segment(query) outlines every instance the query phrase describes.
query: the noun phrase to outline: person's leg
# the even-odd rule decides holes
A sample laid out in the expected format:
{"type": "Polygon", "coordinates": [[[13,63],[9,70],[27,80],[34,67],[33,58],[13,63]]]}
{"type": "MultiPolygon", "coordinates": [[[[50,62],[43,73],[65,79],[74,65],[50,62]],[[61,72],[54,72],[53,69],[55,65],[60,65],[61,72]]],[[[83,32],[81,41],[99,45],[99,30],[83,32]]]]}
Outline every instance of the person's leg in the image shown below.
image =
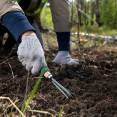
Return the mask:
{"type": "Polygon", "coordinates": [[[3,36],[5,33],[6,29],[0,22],[0,50],[3,46],[3,36]]]}
{"type": "Polygon", "coordinates": [[[0,34],[0,50],[2,47],[2,36],[0,34]]]}
{"type": "Polygon", "coordinates": [[[28,19],[31,24],[35,30],[37,32],[35,32],[43,48],[43,42],[42,38],[41,33],[37,24],[34,18],[32,17],[28,17],[28,19]]]}
{"type": "Polygon", "coordinates": [[[50,30],[43,28],[43,27],[41,23],[41,13],[40,13],[34,17],[40,30],[40,32],[46,33],[50,30]]]}
{"type": "Polygon", "coordinates": [[[8,55],[8,54],[16,43],[15,39],[14,38],[11,34],[12,33],[8,32],[8,31],[1,23],[0,28],[1,30],[0,33],[1,40],[0,38],[1,43],[0,47],[1,46],[0,54],[3,55],[8,55]],[[3,39],[4,41],[3,36],[5,33],[8,33],[8,36],[6,40],[4,46],[3,43],[3,39]]]}
{"type": "Polygon", "coordinates": [[[59,48],[58,46],[58,53],[54,60],[52,61],[56,63],[69,64],[78,64],[78,60],[77,59],[73,59],[71,58],[69,53],[70,49],[70,33],[71,25],[70,18],[69,5],[67,1],[68,0],[50,0],[50,6],[52,14],[53,21],[54,25],[54,31],[56,32],[58,44],[59,48]]]}
{"type": "Polygon", "coordinates": [[[9,33],[8,32],[8,37],[3,47],[4,52],[7,54],[8,54],[16,43],[16,42],[13,36],[9,33]]]}
{"type": "Polygon", "coordinates": [[[78,60],[76,59],[72,59],[69,53],[70,49],[70,32],[59,32],[55,33],[57,34],[57,39],[59,47],[58,49],[58,53],[54,60],[52,61],[56,63],[69,64],[78,64],[78,60]]]}

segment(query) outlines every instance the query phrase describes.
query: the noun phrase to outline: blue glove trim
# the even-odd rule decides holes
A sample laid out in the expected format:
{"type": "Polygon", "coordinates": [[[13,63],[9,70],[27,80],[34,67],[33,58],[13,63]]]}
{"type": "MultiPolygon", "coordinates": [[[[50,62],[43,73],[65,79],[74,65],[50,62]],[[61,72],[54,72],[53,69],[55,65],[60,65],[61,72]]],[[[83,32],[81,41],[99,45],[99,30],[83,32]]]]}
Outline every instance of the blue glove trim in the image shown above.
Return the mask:
{"type": "Polygon", "coordinates": [[[4,15],[3,14],[2,21],[2,22],[4,25],[9,31],[9,33],[10,31],[18,43],[18,40],[21,34],[22,34],[27,31],[32,30],[36,31],[34,29],[28,21],[27,17],[21,12],[17,11],[13,12],[9,12],[4,15]]]}

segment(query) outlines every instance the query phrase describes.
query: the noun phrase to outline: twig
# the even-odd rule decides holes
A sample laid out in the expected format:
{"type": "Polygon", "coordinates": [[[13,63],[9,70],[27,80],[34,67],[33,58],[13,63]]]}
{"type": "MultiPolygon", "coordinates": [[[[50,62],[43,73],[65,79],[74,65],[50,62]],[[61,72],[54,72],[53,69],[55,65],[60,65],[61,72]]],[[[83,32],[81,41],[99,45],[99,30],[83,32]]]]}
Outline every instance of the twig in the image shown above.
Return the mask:
{"type": "Polygon", "coordinates": [[[50,49],[49,41],[47,40],[49,40],[48,37],[48,32],[46,33],[47,45],[49,51],[50,49]]]}
{"type": "Polygon", "coordinates": [[[4,64],[5,63],[9,60],[13,59],[15,57],[10,57],[12,58],[7,59],[4,61],[0,63],[0,65],[4,64]]]}
{"type": "Polygon", "coordinates": [[[39,96],[40,98],[47,102],[47,100],[43,97],[40,95],[39,96]]]}
{"type": "MultiPolygon", "coordinates": [[[[17,98],[14,102],[15,105],[19,100],[17,98]]],[[[9,108],[13,105],[11,103],[7,108],[9,108]]]]}
{"type": "Polygon", "coordinates": [[[80,43],[79,30],[79,0],[77,0],[76,6],[77,8],[77,19],[78,23],[77,24],[77,28],[78,34],[77,32],[78,45],[78,55],[80,56],[81,55],[80,50],[80,43]]]}
{"type": "Polygon", "coordinates": [[[20,114],[24,117],[26,117],[20,110],[13,102],[9,97],[0,97],[0,99],[7,100],[9,100],[14,107],[15,107],[17,111],[19,111],[20,114]]]}
{"type": "Polygon", "coordinates": [[[13,79],[15,78],[12,68],[12,67],[9,63],[8,61],[9,68],[10,67],[13,79]]]}

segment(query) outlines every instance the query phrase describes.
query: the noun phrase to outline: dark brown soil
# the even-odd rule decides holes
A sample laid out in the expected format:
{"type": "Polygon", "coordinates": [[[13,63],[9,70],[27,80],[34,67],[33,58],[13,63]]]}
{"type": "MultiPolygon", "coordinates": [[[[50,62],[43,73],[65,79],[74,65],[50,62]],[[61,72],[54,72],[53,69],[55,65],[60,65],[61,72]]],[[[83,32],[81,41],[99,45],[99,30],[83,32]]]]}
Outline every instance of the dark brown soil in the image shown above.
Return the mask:
{"type": "MultiPolygon", "coordinates": [[[[49,52],[47,49],[46,51],[46,55],[48,59],[48,66],[55,79],[65,87],[67,88],[75,94],[75,96],[73,99],[67,100],[63,94],[57,89],[55,87],[51,82],[50,80],[46,79],[42,79],[37,92],[32,100],[29,108],[36,110],[42,110],[47,111],[51,113],[56,117],[57,117],[59,113],[62,106],[64,105],[64,107],[62,115],[64,117],[117,117],[117,53],[111,51],[109,52],[105,50],[103,51],[95,51],[93,48],[81,49],[82,57],[80,60],[80,64],[78,65],[59,65],[51,62],[56,54],[57,53],[57,49],[55,48],[51,49],[50,47],[49,52]]],[[[17,59],[17,55],[13,52],[8,56],[7,57],[3,56],[0,57],[0,96],[10,97],[14,102],[16,95],[17,95],[18,100],[16,104],[20,109],[25,94],[26,84],[26,78],[27,72],[25,69],[17,59]]],[[[30,76],[28,89],[28,93],[30,94],[38,78],[34,76],[30,76]]],[[[7,107],[11,103],[7,101],[2,100],[0,110],[1,116],[3,116],[4,110],[4,106],[7,102],[7,104],[6,109],[7,108],[7,113],[9,113],[11,108],[12,107],[7,107]]],[[[47,115],[36,113],[27,112],[27,116],[31,117],[32,115],[36,115],[36,117],[50,117],[50,115],[47,115]]],[[[71,52],[72,57],[77,58],[77,50],[72,50],[72,54],[71,52]]],[[[15,108],[13,111],[15,112],[15,108]]]]}

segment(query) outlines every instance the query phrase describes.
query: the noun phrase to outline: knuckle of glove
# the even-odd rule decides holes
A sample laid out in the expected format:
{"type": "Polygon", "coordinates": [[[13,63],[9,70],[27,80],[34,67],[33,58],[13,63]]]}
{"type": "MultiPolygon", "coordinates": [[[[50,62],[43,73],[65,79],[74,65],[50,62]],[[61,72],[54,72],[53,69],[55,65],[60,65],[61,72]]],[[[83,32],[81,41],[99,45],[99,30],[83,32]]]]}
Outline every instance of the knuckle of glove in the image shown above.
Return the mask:
{"type": "Polygon", "coordinates": [[[46,63],[44,58],[46,57],[42,56],[41,57],[37,57],[37,59],[35,59],[34,63],[33,61],[33,66],[31,72],[33,74],[38,74],[40,72],[42,65],[45,65],[46,67],[46,63]]]}
{"type": "Polygon", "coordinates": [[[25,62],[27,61],[23,61],[21,62],[23,66],[26,66],[27,63],[25,62]]]}
{"type": "Polygon", "coordinates": [[[28,71],[32,69],[33,66],[30,64],[31,65],[27,64],[26,66],[26,70],[28,70],[28,71]]]}
{"type": "Polygon", "coordinates": [[[35,62],[33,65],[33,67],[31,71],[32,74],[38,74],[41,68],[41,63],[39,63],[35,62]]]}

